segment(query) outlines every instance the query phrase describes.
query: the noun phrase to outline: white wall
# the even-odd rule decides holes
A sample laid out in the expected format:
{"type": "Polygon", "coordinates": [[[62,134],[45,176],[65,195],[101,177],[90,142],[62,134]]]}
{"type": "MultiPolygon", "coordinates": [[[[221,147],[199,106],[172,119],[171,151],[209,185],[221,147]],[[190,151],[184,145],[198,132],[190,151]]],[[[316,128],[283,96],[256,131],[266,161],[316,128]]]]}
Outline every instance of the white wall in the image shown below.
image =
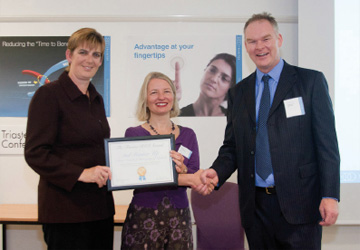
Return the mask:
{"type": "MultiPolygon", "coordinates": [[[[137,121],[132,118],[128,118],[128,112],[122,107],[126,107],[126,98],[119,98],[125,94],[127,86],[124,80],[126,76],[126,39],[128,35],[139,34],[147,34],[156,35],[165,33],[170,35],[181,34],[192,34],[216,32],[222,34],[242,34],[244,22],[254,13],[265,11],[272,13],[277,19],[284,38],[284,44],[281,52],[283,57],[290,63],[306,67],[311,67],[324,71],[331,86],[331,70],[319,68],[319,64],[310,64],[316,56],[317,50],[302,54],[302,49],[307,48],[306,39],[300,39],[308,30],[301,27],[311,26],[320,21],[319,15],[309,15],[313,18],[308,21],[308,15],[314,7],[309,0],[274,0],[270,1],[264,0],[259,1],[235,0],[222,1],[214,0],[183,1],[155,0],[148,1],[144,0],[112,0],[104,1],[102,5],[97,1],[91,0],[63,1],[59,2],[44,0],[0,0],[0,36],[39,36],[44,35],[53,36],[69,35],[78,28],[86,26],[95,28],[104,35],[110,35],[112,40],[111,53],[111,116],[109,120],[112,131],[112,137],[121,137],[127,127],[136,125],[137,121]],[[299,19],[299,37],[298,34],[298,17],[299,19]]],[[[37,185],[38,177],[26,164],[22,156],[0,155],[0,203],[36,203],[37,197],[37,185]]],[[[191,118],[181,117],[174,122],[193,128],[198,136],[202,168],[207,168],[216,157],[217,151],[222,142],[224,129],[226,123],[225,118],[191,118]],[[211,126],[211,138],[208,131],[203,128],[211,126]]],[[[9,249],[45,249],[42,242],[42,234],[39,226],[11,226],[8,233],[9,249]]],[[[348,227],[336,227],[324,230],[324,246],[328,249],[335,249],[335,246],[351,246],[359,243],[358,238],[349,236],[348,227]],[[347,234],[349,241],[343,244],[343,234],[347,234]]],[[[115,202],[119,204],[129,204],[131,197],[131,191],[114,192],[115,202]]],[[[254,70],[254,65],[243,50],[243,78],[254,70]]],[[[7,125],[26,124],[26,118],[6,118],[0,117],[0,125],[7,125]]],[[[323,5],[331,7],[331,1],[322,0],[323,5]]],[[[230,180],[236,182],[235,174],[230,180]]],[[[115,237],[119,240],[118,228],[115,237]]],[[[359,226],[354,226],[355,230],[359,230],[359,226]]],[[[118,241],[114,249],[118,249],[118,241]]]]}
{"type": "MultiPolygon", "coordinates": [[[[334,74],[335,68],[335,46],[334,23],[334,0],[319,0],[315,2],[311,0],[300,0],[298,12],[299,45],[298,50],[299,66],[309,68],[313,68],[322,71],[325,75],[328,81],[330,94],[334,103],[334,90],[335,78],[334,74]]],[[[336,225],[329,228],[324,228],[323,239],[323,245],[324,249],[357,249],[360,245],[360,213],[359,193],[360,183],[354,184],[341,184],[341,190],[339,208],[340,214],[336,225]]]]}

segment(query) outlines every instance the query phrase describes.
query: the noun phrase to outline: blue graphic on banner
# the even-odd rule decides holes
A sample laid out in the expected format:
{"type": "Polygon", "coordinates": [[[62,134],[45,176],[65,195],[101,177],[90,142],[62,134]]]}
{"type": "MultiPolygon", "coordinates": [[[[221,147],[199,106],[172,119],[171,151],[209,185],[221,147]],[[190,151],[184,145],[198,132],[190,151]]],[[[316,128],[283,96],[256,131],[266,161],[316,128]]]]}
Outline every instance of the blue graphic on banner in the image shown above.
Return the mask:
{"type": "MultiPolygon", "coordinates": [[[[45,84],[45,80],[47,80],[50,75],[56,71],[60,70],[61,69],[65,68],[69,65],[67,60],[66,59],[56,64],[49,68],[41,78],[40,81],[40,86],[41,86],[45,84]]],[[[31,91],[33,92],[28,92],[28,96],[31,97],[34,95],[35,91],[31,91]]]]}
{"type": "Polygon", "coordinates": [[[240,82],[242,79],[242,36],[240,35],[236,35],[236,83],[240,82]]]}
{"type": "Polygon", "coordinates": [[[105,47],[103,63],[104,67],[104,89],[103,96],[105,109],[106,115],[108,118],[110,115],[110,52],[111,42],[111,38],[110,36],[106,36],[104,37],[105,41],[105,47]]]}

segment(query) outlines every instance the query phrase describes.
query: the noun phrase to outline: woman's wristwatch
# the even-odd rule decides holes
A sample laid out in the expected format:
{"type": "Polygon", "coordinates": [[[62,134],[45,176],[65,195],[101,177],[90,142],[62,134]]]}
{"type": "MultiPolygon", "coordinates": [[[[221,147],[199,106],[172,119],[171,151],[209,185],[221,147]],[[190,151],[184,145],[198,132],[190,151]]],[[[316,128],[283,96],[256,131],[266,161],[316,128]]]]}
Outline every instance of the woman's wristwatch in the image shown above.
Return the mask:
{"type": "Polygon", "coordinates": [[[181,173],[186,174],[188,172],[188,168],[184,165],[185,167],[182,171],[181,173]]]}

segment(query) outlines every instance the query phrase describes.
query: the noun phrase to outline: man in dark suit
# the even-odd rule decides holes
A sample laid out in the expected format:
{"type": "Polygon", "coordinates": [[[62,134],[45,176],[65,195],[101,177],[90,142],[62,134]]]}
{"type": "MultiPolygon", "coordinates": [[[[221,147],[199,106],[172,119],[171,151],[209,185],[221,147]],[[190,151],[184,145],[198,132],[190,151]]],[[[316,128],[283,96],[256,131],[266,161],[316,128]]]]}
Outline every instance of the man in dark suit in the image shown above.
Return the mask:
{"type": "Polygon", "coordinates": [[[240,209],[243,226],[251,249],[321,249],[322,226],[328,226],[335,223],[338,215],[338,207],[340,184],[340,160],[332,106],[325,77],[321,72],[297,67],[288,64],[280,56],[280,48],[284,38],[279,34],[276,20],[268,13],[254,14],[244,26],[245,46],[250,57],[257,67],[256,71],[229,90],[227,123],[224,141],[217,158],[210,169],[205,170],[201,177],[204,184],[193,188],[205,195],[213,189],[212,185],[218,188],[237,170],[240,195],[240,209]]]}

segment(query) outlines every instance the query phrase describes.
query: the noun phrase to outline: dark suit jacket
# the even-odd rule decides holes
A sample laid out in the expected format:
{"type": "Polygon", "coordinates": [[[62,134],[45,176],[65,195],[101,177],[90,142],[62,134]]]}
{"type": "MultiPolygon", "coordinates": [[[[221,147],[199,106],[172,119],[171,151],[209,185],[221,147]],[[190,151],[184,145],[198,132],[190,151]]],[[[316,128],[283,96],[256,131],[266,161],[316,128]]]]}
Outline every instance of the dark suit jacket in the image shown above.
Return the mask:
{"type": "Polygon", "coordinates": [[[71,223],[95,221],[110,218],[114,213],[114,206],[112,193],[107,191],[107,187],[100,188],[94,183],[85,183],[77,181],[84,169],[99,165],[105,165],[104,138],[110,138],[110,129],[105,114],[103,99],[92,84],[89,85],[90,100],[84,95],[80,91],[68,76],[67,72],[64,72],[57,81],[45,85],[39,88],[32,99],[29,107],[25,151],[25,158],[30,167],[40,175],[38,191],[39,221],[43,223],[71,223]]]}
{"type": "MultiPolygon", "coordinates": [[[[312,223],[320,220],[319,206],[322,197],[333,197],[339,199],[340,179],[340,162],[333,111],[326,80],[322,73],[289,65],[285,62],[270,111],[267,123],[271,155],[278,200],[282,211],[287,221],[292,224],[312,223]],[[302,97],[305,110],[305,115],[287,118],[283,101],[296,97],[302,97]]],[[[248,228],[252,223],[255,210],[255,149],[256,133],[255,86],[256,74],[253,73],[229,90],[227,123],[223,145],[219,150],[219,154],[212,167],[218,173],[220,186],[237,169],[240,195],[240,207],[243,226],[248,228]]]]}

